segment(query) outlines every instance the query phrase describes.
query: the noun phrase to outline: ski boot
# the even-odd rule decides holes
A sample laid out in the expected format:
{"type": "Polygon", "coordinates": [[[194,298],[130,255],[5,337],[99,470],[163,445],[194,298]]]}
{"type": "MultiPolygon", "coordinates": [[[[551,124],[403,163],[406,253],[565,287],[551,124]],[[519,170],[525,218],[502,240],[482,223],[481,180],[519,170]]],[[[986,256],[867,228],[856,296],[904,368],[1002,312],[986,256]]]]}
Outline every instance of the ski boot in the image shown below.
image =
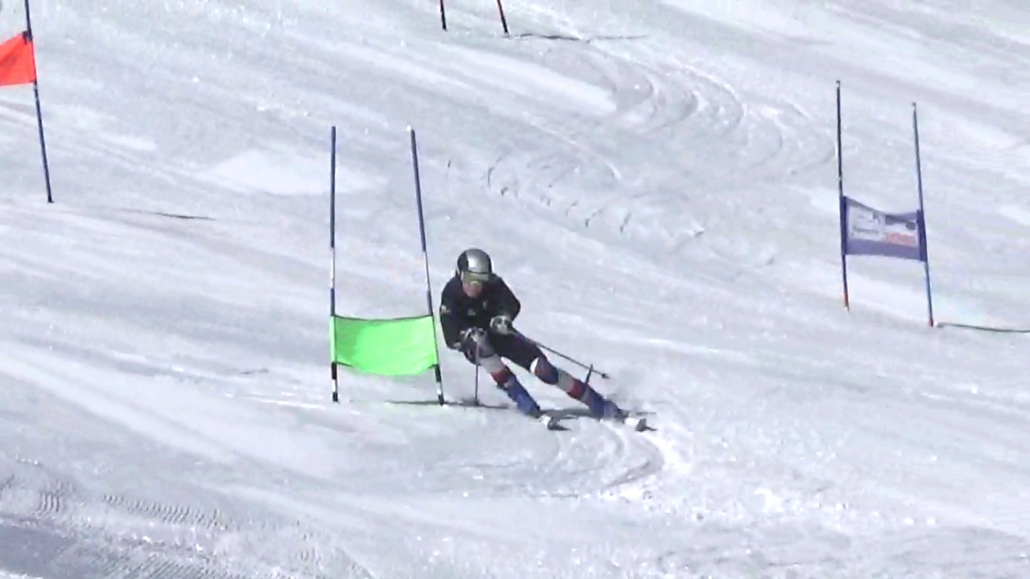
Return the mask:
{"type": "Polygon", "coordinates": [[[625,419],[626,415],[615,403],[603,397],[589,385],[577,380],[576,387],[569,395],[579,400],[585,404],[594,418],[621,421],[625,419]],[[577,392],[580,396],[574,396],[577,392]]]}
{"type": "Polygon", "coordinates": [[[524,414],[533,418],[539,418],[543,414],[538,404],[528,392],[521,384],[516,376],[509,372],[507,377],[502,383],[498,383],[498,387],[515,403],[518,410],[524,414]]]}
{"type": "Polygon", "coordinates": [[[648,430],[650,427],[646,419],[640,416],[632,417],[620,408],[612,401],[604,398],[588,385],[584,384],[584,392],[582,400],[589,408],[594,417],[600,420],[609,420],[629,427],[638,432],[648,430]]]}
{"type": "Polygon", "coordinates": [[[603,397],[589,385],[577,379],[574,388],[568,392],[569,396],[578,399],[587,406],[592,416],[599,420],[606,420],[614,422],[630,427],[636,431],[644,431],[650,429],[649,425],[644,417],[632,417],[612,401],[603,397]]]}
{"type": "Polygon", "coordinates": [[[562,429],[558,422],[558,418],[554,416],[545,414],[540,408],[537,403],[512,373],[502,384],[498,384],[498,388],[504,391],[509,398],[515,402],[517,408],[520,412],[544,425],[547,429],[554,430],[558,430],[562,429]]]}

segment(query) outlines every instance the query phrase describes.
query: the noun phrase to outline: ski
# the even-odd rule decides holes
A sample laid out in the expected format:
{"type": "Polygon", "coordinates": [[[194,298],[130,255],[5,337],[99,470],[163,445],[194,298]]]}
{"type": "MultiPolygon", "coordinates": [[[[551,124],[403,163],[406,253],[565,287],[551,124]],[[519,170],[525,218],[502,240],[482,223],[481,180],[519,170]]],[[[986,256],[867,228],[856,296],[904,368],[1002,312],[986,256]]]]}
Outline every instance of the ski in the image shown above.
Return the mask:
{"type": "Polygon", "coordinates": [[[536,420],[548,430],[567,430],[567,428],[561,425],[559,417],[544,413],[537,417],[536,420]]]}
{"type": "Polygon", "coordinates": [[[631,428],[636,431],[640,432],[653,429],[649,425],[646,418],[641,416],[627,416],[622,419],[617,419],[613,421],[619,423],[631,428]]]}
{"type": "MultiPolygon", "coordinates": [[[[621,416],[623,417],[600,418],[599,421],[627,427],[639,432],[655,429],[648,424],[646,417],[640,416],[621,416]]],[[[561,418],[544,413],[534,419],[549,430],[568,430],[568,428],[560,424],[561,418]]]]}
{"type": "Polygon", "coordinates": [[[602,419],[601,421],[628,427],[638,432],[649,430],[654,430],[654,428],[649,425],[646,418],[642,416],[638,416],[622,415],[623,416],[611,417],[602,419]]]}

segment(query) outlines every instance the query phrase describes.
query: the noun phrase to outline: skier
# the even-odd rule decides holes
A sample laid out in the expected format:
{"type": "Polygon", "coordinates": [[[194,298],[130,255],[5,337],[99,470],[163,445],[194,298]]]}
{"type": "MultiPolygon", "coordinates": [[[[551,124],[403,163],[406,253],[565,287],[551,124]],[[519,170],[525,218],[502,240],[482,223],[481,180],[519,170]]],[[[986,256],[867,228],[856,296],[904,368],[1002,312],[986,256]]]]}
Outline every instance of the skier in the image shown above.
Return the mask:
{"type": "Polygon", "coordinates": [[[501,358],[506,358],[530,372],[543,382],[558,387],[570,397],[584,403],[595,418],[623,419],[626,415],[617,405],[603,397],[589,385],[552,364],[535,343],[512,329],[512,322],[520,312],[521,304],[502,278],[493,272],[491,257],[479,248],[471,248],[462,252],[457,260],[457,271],[441,292],[440,321],[447,348],[460,350],[471,363],[480,365],[491,375],[497,386],[514,402],[520,411],[534,418],[540,417],[542,413],[537,403],[501,358]]]}

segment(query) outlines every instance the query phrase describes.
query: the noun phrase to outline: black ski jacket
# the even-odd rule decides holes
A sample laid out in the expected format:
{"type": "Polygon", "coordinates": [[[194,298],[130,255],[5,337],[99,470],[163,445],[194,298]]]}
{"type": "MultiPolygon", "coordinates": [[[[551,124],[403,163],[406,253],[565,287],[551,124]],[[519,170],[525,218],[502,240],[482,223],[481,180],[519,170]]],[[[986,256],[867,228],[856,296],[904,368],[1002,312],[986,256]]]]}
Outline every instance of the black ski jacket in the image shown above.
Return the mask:
{"type": "Polygon", "coordinates": [[[489,331],[489,323],[492,317],[506,313],[513,321],[520,312],[521,304],[514,294],[501,277],[495,276],[493,280],[484,284],[481,292],[477,298],[469,298],[464,292],[460,278],[456,275],[449,280],[442,291],[439,312],[441,326],[446,344],[450,349],[456,349],[460,346],[461,332],[469,327],[478,327],[489,331]]]}

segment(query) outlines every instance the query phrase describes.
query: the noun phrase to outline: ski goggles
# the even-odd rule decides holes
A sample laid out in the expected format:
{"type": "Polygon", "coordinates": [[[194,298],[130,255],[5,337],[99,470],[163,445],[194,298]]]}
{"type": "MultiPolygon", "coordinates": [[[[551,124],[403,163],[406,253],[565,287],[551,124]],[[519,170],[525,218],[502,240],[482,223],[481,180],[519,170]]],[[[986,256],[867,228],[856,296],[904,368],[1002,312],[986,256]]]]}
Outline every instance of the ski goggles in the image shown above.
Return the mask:
{"type": "Polygon", "coordinates": [[[465,271],[467,272],[461,272],[460,276],[462,283],[477,283],[484,284],[490,282],[493,277],[491,273],[482,273],[465,271]]]}

